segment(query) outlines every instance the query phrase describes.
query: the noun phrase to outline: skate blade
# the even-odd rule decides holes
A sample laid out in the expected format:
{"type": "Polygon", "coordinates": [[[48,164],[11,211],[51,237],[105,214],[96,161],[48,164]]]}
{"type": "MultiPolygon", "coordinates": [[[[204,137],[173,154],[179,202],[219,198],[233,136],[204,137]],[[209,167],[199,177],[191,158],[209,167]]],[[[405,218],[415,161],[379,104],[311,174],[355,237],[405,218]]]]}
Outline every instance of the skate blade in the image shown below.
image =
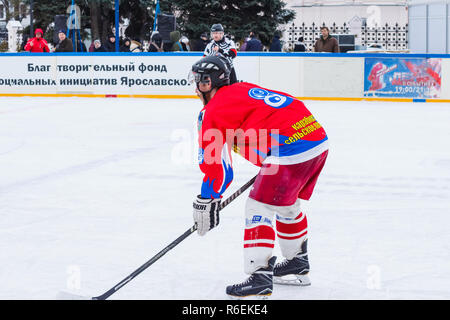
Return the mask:
{"type": "Polygon", "coordinates": [[[56,297],[57,300],[93,300],[92,297],[75,294],[65,291],[59,291],[56,297]]]}
{"type": "Polygon", "coordinates": [[[309,277],[306,273],[305,275],[288,275],[280,277],[273,276],[273,283],[276,284],[286,285],[301,286],[307,286],[311,285],[311,282],[309,277]]]}
{"type": "Polygon", "coordinates": [[[232,300],[266,300],[271,296],[271,292],[270,294],[260,295],[254,295],[242,296],[238,296],[228,295],[228,297],[232,300]]]}

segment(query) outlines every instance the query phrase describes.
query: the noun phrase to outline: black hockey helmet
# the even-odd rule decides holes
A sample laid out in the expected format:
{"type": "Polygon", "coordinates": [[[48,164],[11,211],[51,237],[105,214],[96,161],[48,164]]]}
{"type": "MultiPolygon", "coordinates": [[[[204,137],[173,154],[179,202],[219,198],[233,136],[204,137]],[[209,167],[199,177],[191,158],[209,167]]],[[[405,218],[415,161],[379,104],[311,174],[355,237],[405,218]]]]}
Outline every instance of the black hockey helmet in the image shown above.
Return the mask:
{"type": "Polygon", "coordinates": [[[189,77],[191,81],[195,81],[197,88],[200,82],[204,83],[208,83],[210,80],[212,85],[211,88],[219,88],[226,85],[230,85],[230,68],[229,64],[227,60],[222,54],[219,53],[214,55],[204,57],[195,63],[193,65],[189,77]]]}
{"type": "Polygon", "coordinates": [[[213,32],[224,32],[224,29],[222,25],[220,24],[213,24],[210,31],[213,32]]]}

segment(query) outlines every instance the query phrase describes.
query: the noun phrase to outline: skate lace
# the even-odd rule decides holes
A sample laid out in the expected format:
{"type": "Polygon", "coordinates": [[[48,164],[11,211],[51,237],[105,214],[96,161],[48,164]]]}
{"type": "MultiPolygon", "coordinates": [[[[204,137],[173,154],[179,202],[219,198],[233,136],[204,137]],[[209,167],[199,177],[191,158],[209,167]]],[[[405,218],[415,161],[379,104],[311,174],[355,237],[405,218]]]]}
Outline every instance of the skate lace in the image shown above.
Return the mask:
{"type": "Polygon", "coordinates": [[[248,279],[241,283],[235,286],[237,287],[244,286],[248,284],[252,281],[254,276],[253,275],[248,278],[248,279]]]}
{"type": "Polygon", "coordinates": [[[291,260],[286,259],[285,260],[278,264],[277,266],[278,268],[282,268],[286,266],[290,261],[291,260]]]}

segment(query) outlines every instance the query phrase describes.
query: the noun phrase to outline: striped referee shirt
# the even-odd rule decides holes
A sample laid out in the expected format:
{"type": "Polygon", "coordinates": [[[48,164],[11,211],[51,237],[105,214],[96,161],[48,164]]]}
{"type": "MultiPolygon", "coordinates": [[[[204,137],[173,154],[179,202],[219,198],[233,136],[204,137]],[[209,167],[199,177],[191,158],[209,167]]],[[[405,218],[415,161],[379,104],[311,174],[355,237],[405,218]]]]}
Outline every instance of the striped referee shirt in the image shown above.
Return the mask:
{"type": "Polygon", "coordinates": [[[233,62],[232,60],[236,57],[237,53],[237,52],[234,41],[225,37],[223,37],[221,41],[215,42],[217,41],[213,40],[209,43],[207,45],[204,52],[204,56],[210,56],[215,54],[216,52],[214,49],[215,45],[219,47],[219,51],[218,52],[224,55],[227,59],[230,64],[231,68],[233,68],[233,62]]]}

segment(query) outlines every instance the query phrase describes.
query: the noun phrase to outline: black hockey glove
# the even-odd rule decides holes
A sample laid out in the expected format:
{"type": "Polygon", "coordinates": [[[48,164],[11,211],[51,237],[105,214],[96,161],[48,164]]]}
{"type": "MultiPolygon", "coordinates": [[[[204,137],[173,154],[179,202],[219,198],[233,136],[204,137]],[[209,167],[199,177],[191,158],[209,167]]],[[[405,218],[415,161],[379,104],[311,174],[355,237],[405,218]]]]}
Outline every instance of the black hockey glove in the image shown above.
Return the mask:
{"type": "Polygon", "coordinates": [[[193,204],[193,217],[197,227],[198,234],[201,236],[205,235],[207,232],[215,227],[219,224],[219,215],[220,205],[221,199],[203,199],[199,194],[193,204]]]}

